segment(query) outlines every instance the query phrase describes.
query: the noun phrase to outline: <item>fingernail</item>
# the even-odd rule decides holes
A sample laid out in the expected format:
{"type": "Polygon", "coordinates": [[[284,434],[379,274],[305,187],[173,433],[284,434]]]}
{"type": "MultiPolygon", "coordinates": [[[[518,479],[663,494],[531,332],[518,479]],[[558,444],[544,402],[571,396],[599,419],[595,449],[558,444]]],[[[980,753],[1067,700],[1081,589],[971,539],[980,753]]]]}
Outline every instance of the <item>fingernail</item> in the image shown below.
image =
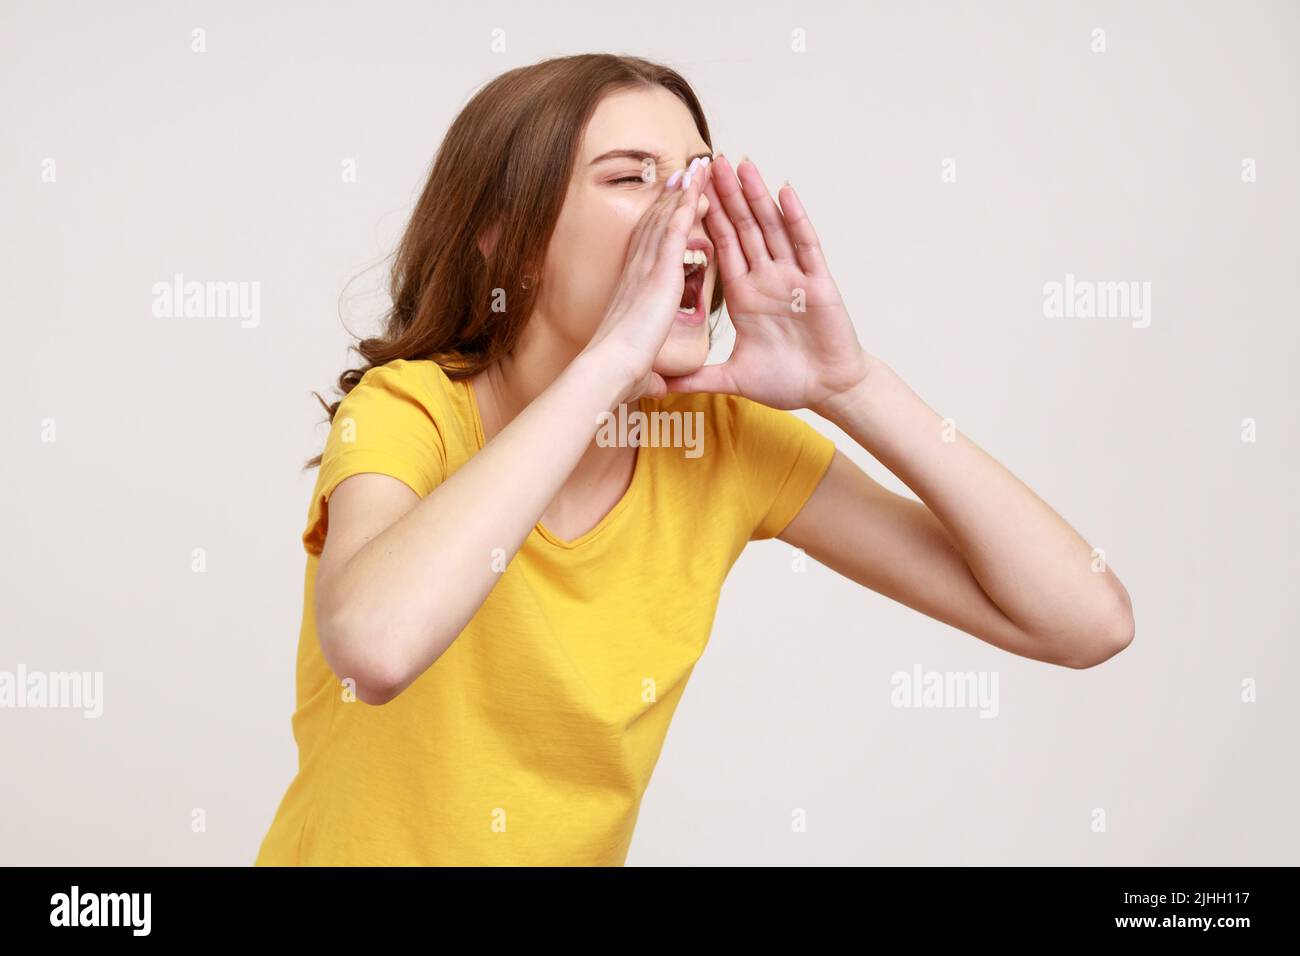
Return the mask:
{"type": "Polygon", "coordinates": [[[680,169],[671,175],[667,181],[667,188],[673,188],[678,180],[682,177],[683,173],[680,169]]]}
{"type": "Polygon", "coordinates": [[[711,157],[706,156],[701,158],[701,166],[708,166],[711,161],[711,157]]]}
{"type": "Polygon", "coordinates": [[[685,175],[683,179],[683,189],[689,189],[691,184],[692,176],[692,172],[688,171],[685,175]]]}

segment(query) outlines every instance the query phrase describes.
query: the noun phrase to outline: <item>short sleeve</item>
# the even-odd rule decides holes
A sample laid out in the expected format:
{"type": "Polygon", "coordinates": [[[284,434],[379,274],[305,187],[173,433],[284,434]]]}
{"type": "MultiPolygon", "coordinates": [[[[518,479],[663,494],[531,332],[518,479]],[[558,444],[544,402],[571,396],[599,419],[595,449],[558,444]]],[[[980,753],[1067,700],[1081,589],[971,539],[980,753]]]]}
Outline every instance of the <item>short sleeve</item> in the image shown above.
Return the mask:
{"type": "Polygon", "coordinates": [[[835,443],[792,412],[775,409],[739,396],[728,396],[732,409],[733,442],[739,463],[743,496],[750,510],[751,540],[769,539],[780,534],[808,500],[828,468],[836,450],[835,443]]]}
{"type": "Polygon", "coordinates": [[[339,483],[351,476],[362,473],[386,474],[403,482],[423,499],[446,477],[446,449],[433,395],[427,385],[414,374],[411,366],[397,363],[370,369],[341,401],[330,426],[302,540],[308,553],[319,555],[324,544],[328,522],[328,499],[339,483]]]}

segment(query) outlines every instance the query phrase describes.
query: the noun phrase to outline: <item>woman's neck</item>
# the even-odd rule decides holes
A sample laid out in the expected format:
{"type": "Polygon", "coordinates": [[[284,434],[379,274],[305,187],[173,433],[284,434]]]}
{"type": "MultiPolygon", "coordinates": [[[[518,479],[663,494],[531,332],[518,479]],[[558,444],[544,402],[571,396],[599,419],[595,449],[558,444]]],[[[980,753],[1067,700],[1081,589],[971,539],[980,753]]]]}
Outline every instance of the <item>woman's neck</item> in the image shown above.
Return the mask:
{"type": "MultiPolygon", "coordinates": [[[[539,323],[530,325],[514,350],[473,377],[471,381],[479,408],[486,443],[556,380],[576,355],[573,345],[548,335],[529,336],[528,332],[538,327],[539,323]]],[[[592,445],[579,462],[571,483],[579,485],[593,481],[601,481],[607,476],[627,476],[636,455],[636,448],[606,447],[596,444],[595,427],[597,423],[592,421],[592,445]]],[[[610,410],[617,413],[617,405],[610,410]]]]}
{"type": "MultiPolygon", "coordinates": [[[[581,346],[553,332],[542,316],[534,314],[511,352],[474,377],[473,383],[482,407],[485,394],[491,410],[485,413],[481,406],[480,412],[492,418],[492,422],[484,421],[485,439],[489,440],[535,399],[551,386],[581,350],[581,346]]],[[[617,412],[616,406],[610,410],[617,412]]]]}

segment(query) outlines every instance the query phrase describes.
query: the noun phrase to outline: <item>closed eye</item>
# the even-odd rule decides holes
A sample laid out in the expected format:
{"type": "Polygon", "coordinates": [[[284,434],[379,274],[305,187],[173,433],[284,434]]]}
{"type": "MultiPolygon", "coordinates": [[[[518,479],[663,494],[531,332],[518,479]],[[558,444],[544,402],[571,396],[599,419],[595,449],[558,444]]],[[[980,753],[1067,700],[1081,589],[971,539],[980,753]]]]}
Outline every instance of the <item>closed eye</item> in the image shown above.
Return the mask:
{"type": "Polygon", "coordinates": [[[636,183],[643,183],[648,182],[639,175],[634,176],[624,177],[609,181],[612,183],[623,183],[627,182],[636,183]]]}

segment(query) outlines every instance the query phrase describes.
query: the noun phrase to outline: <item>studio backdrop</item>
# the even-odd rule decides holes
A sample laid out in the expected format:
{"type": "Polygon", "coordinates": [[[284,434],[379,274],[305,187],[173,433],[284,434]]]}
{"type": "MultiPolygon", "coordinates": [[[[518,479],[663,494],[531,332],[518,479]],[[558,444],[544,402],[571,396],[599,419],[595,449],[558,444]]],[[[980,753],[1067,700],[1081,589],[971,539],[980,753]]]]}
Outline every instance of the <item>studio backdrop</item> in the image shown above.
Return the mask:
{"type": "MultiPolygon", "coordinates": [[[[1122,577],[1134,601],[1136,641],[1104,665],[1079,671],[1016,657],[851,583],[774,539],[748,547],[725,585],[710,642],[682,699],[641,809],[628,864],[1294,864],[1297,860],[1297,550],[1300,156],[1296,122],[1298,15],[1295,3],[711,3],[699,5],[375,2],[5,3],[0,8],[0,201],[5,340],[0,638],[0,864],[250,864],[296,765],[291,719],[305,556],[300,538],[326,426],[313,389],[329,397],[354,335],[373,332],[384,308],[389,259],[450,120],[483,83],[515,66],[576,52],[635,53],[677,68],[700,94],[718,151],[758,161],[772,187],[789,178],[810,212],[864,348],[888,361],[928,403],[1052,504],[1122,577]],[[235,290],[219,310],[187,310],[166,294],[193,281],[235,290]],[[37,683],[64,688],[75,674],[76,700],[26,694],[37,683]],[[966,697],[920,693],[937,682],[971,689],[966,697]]],[[[825,420],[798,412],[894,491],[906,487],[825,420]]],[[[712,360],[725,359],[733,337],[724,317],[712,360]]]]}

